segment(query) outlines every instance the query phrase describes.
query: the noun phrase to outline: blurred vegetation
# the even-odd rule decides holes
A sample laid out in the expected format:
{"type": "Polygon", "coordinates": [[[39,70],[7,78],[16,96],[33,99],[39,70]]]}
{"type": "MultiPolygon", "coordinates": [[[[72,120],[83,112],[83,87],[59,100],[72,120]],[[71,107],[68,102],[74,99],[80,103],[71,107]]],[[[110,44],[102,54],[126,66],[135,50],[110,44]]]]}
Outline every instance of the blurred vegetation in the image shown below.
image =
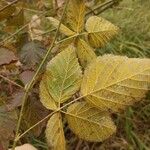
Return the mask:
{"type": "Polygon", "coordinates": [[[112,53],[122,55],[126,55],[130,57],[150,57],[150,23],[149,25],[150,19],[150,1],[148,0],[123,0],[121,4],[112,9],[106,11],[101,15],[103,16],[112,22],[120,27],[121,31],[120,35],[113,41],[109,43],[106,47],[101,50],[97,51],[101,54],[108,53],[112,53]]]}

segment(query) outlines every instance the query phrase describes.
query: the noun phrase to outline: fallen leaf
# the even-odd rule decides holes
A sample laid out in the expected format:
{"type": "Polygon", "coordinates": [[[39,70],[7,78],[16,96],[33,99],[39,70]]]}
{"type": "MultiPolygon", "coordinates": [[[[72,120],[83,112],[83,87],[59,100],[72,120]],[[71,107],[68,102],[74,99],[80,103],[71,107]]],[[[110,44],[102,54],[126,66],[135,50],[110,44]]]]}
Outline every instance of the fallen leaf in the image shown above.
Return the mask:
{"type": "Polygon", "coordinates": [[[0,140],[1,144],[5,150],[6,149],[8,148],[9,140],[13,138],[14,134],[13,132],[16,126],[17,120],[17,116],[15,111],[8,111],[6,107],[4,106],[0,106],[0,140]]]}
{"type": "Polygon", "coordinates": [[[45,54],[46,54],[46,50],[42,43],[39,41],[35,40],[30,42],[29,42],[25,44],[22,48],[20,52],[20,61],[25,65],[30,68],[36,68],[42,60],[45,54]]]}
{"type": "MultiPolygon", "coordinates": [[[[36,94],[32,94],[30,95],[25,107],[25,111],[23,116],[24,120],[24,121],[23,125],[24,129],[25,130],[32,126],[40,120],[47,116],[49,112],[50,111],[46,109],[41,103],[37,97],[36,98],[37,92],[36,94]]],[[[42,131],[42,130],[46,125],[46,120],[44,121],[40,124],[31,130],[34,135],[38,137],[42,131]]]]}
{"type": "Polygon", "coordinates": [[[13,94],[11,98],[8,102],[7,106],[9,110],[12,110],[19,106],[21,106],[24,94],[25,93],[21,90],[19,91],[18,91],[14,93],[13,94]]]}
{"type": "Polygon", "coordinates": [[[34,71],[27,70],[23,72],[19,75],[19,76],[21,80],[24,84],[25,85],[29,83],[33,77],[35,73],[34,71]]]}
{"type": "Polygon", "coordinates": [[[16,61],[17,61],[17,59],[13,52],[5,48],[0,48],[0,65],[10,64],[11,62],[16,61]]]}
{"type": "MultiPolygon", "coordinates": [[[[25,145],[18,146],[14,149],[16,150],[38,150],[30,144],[23,144],[25,145]]],[[[8,149],[11,150],[13,149],[8,149]]]]}

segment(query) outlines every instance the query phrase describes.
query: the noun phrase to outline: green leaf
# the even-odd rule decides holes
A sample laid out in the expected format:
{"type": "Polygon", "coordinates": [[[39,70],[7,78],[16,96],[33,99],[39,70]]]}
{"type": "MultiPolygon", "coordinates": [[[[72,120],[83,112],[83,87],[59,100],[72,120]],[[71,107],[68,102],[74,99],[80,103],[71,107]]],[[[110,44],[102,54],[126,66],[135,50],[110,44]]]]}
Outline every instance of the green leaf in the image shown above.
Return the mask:
{"type": "MultiPolygon", "coordinates": [[[[75,32],[74,32],[67,27],[61,23],[59,30],[60,32],[68,36],[71,36],[75,34],[75,32]]],[[[60,21],[52,17],[47,17],[48,19],[52,24],[55,28],[59,28],[58,27],[60,21]]]]}
{"type": "Polygon", "coordinates": [[[61,52],[48,63],[45,74],[47,77],[44,82],[46,82],[48,87],[49,92],[55,101],[59,103],[59,104],[64,102],[67,100],[74,94],[79,90],[81,82],[82,75],[80,66],[79,65],[78,60],[76,56],[75,49],[73,46],[69,46],[67,49],[61,52]]]}
{"type": "Polygon", "coordinates": [[[8,64],[12,62],[17,60],[17,59],[13,52],[5,48],[0,48],[0,65],[3,65],[8,64]]]}
{"type": "Polygon", "coordinates": [[[77,54],[80,62],[83,67],[86,67],[90,62],[96,58],[96,54],[95,54],[93,49],[83,40],[82,39],[78,39],[77,46],[77,54]]]}
{"type": "Polygon", "coordinates": [[[99,142],[104,140],[110,137],[116,130],[116,128],[110,117],[108,113],[106,112],[101,111],[91,106],[85,102],[77,102],[68,107],[66,115],[68,122],[69,126],[74,133],[81,138],[85,140],[95,142],[99,142]]]}
{"type": "Polygon", "coordinates": [[[85,9],[85,4],[84,0],[71,0],[68,5],[67,14],[67,19],[69,26],[70,24],[71,29],[75,31],[77,33],[81,32],[83,30],[84,26],[85,9]]]}
{"type": "Polygon", "coordinates": [[[20,54],[20,59],[22,63],[31,68],[33,68],[37,66],[41,62],[43,58],[46,53],[46,50],[43,45],[40,41],[35,40],[25,44],[22,48],[20,54]]]}
{"type": "Polygon", "coordinates": [[[119,30],[120,29],[108,21],[100,17],[94,16],[93,16],[89,18],[86,23],[86,29],[88,32],[89,33],[88,36],[89,43],[94,47],[97,48],[105,46],[105,44],[109,41],[118,33],[119,30]]]}
{"type": "Polygon", "coordinates": [[[14,131],[16,126],[17,120],[17,116],[15,112],[16,111],[7,111],[7,108],[4,106],[0,106],[0,145],[1,143],[4,149],[8,149],[9,140],[11,140],[14,135],[13,131],[14,131]]]}
{"type": "Polygon", "coordinates": [[[49,80],[48,76],[46,76],[44,75],[40,83],[40,100],[43,105],[48,109],[52,110],[56,110],[57,108],[56,104],[49,91],[50,91],[49,88],[48,84],[50,84],[48,83],[52,81],[50,80],[49,80]]]}
{"type": "Polygon", "coordinates": [[[66,146],[65,146],[66,144],[64,135],[63,126],[61,118],[61,114],[60,113],[56,113],[49,119],[46,129],[46,134],[47,142],[51,149],[54,150],[66,150],[66,146]]]}
{"type": "Polygon", "coordinates": [[[85,98],[87,102],[103,110],[105,110],[110,109],[114,111],[118,111],[126,108],[126,106],[132,105],[133,103],[138,101],[142,99],[150,89],[150,59],[129,58],[120,56],[106,55],[102,57],[99,57],[86,69],[81,87],[81,93],[85,98]]]}

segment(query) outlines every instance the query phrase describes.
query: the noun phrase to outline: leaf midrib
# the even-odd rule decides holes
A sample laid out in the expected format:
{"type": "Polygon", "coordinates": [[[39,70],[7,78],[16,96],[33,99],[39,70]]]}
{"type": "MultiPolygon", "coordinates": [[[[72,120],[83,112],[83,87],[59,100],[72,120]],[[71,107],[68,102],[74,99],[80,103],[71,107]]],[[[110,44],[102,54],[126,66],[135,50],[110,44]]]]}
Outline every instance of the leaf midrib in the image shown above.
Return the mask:
{"type": "MultiPolygon", "coordinates": [[[[78,16],[77,23],[77,33],[79,33],[80,21],[81,23],[82,19],[80,16],[83,16],[81,15],[82,5],[83,5],[82,2],[81,3],[78,16]]],[[[83,25],[82,24],[82,26],[83,26],[83,25]]]]}
{"type": "MultiPolygon", "coordinates": [[[[90,123],[94,123],[96,125],[101,126],[99,127],[103,126],[107,128],[112,129],[112,128],[103,124],[102,126],[101,123],[96,122],[92,120],[92,121],[89,120],[85,118],[77,116],[73,114],[66,112],[62,112],[64,113],[71,116],[79,119],[82,120],[86,121],[90,123]]],[[[100,119],[99,121],[101,121],[100,119]]]]}
{"type": "Polygon", "coordinates": [[[113,83],[108,85],[104,87],[91,92],[87,94],[83,95],[83,97],[85,97],[100,91],[114,85],[128,79],[133,77],[148,70],[150,70],[150,68],[146,68],[148,69],[145,69],[142,71],[138,73],[133,75],[126,78],[113,83]]]}

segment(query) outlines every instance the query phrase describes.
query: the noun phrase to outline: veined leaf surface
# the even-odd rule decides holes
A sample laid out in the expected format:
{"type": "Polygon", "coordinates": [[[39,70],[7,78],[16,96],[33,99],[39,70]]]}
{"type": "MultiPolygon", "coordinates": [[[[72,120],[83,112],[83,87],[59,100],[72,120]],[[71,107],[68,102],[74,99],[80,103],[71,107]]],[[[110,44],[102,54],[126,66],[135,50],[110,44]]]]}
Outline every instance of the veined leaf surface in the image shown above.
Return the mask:
{"type": "Polygon", "coordinates": [[[43,105],[48,109],[52,110],[56,110],[57,109],[57,105],[51,95],[50,92],[49,88],[48,83],[51,82],[49,78],[47,78],[49,77],[44,75],[40,83],[40,100],[43,105]]]}
{"type": "MultiPolygon", "coordinates": [[[[59,27],[60,32],[68,36],[74,35],[76,33],[74,32],[67,27],[61,23],[60,28],[59,27]]],[[[58,27],[60,21],[52,17],[47,17],[48,19],[55,28],[59,28],[58,27]]]]}
{"type": "Polygon", "coordinates": [[[56,113],[49,119],[46,129],[46,136],[48,145],[50,146],[52,150],[66,150],[65,145],[66,142],[65,141],[64,133],[63,128],[63,126],[61,118],[61,114],[60,113],[56,113]]]}
{"type": "Polygon", "coordinates": [[[85,140],[95,142],[99,142],[104,140],[111,136],[116,130],[116,128],[109,115],[107,112],[104,112],[99,110],[94,107],[90,106],[88,103],[84,102],[77,102],[68,107],[67,114],[66,114],[69,125],[69,126],[73,132],[81,138],[85,140]]]}
{"type": "Polygon", "coordinates": [[[86,23],[86,30],[87,30],[89,34],[88,35],[89,42],[93,47],[98,48],[98,47],[102,47],[111,39],[112,39],[113,36],[117,34],[119,29],[114,25],[108,21],[100,17],[94,16],[93,16],[89,18],[86,23]]]}
{"type": "Polygon", "coordinates": [[[70,25],[71,29],[78,33],[82,31],[84,26],[85,9],[85,4],[84,0],[71,0],[69,3],[67,13],[68,24],[70,25]]]}
{"type": "Polygon", "coordinates": [[[55,101],[59,103],[65,102],[67,100],[74,94],[79,90],[81,84],[82,74],[81,69],[79,65],[78,60],[76,56],[75,49],[73,46],[69,46],[67,49],[61,52],[48,63],[46,72],[45,74],[47,77],[45,81],[47,84],[49,92],[55,101]]]}
{"type": "Polygon", "coordinates": [[[145,97],[145,95],[150,88],[150,59],[129,58],[121,56],[106,55],[102,57],[98,57],[87,69],[83,78],[83,81],[81,87],[81,91],[82,95],[84,95],[87,102],[103,110],[110,109],[114,111],[117,111],[126,107],[124,106],[130,105],[137,101],[141,100],[141,98],[145,97]]]}
{"type": "Polygon", "coordinates": [[[84,40],[80,39],[78,39],[77,46],[77,54],[81,64],[83,67],[86,67],[87,65],[88,64],[94,59],[96,58],[96,54],[94,52],[93,48],[90,47],[84,40]]]}

